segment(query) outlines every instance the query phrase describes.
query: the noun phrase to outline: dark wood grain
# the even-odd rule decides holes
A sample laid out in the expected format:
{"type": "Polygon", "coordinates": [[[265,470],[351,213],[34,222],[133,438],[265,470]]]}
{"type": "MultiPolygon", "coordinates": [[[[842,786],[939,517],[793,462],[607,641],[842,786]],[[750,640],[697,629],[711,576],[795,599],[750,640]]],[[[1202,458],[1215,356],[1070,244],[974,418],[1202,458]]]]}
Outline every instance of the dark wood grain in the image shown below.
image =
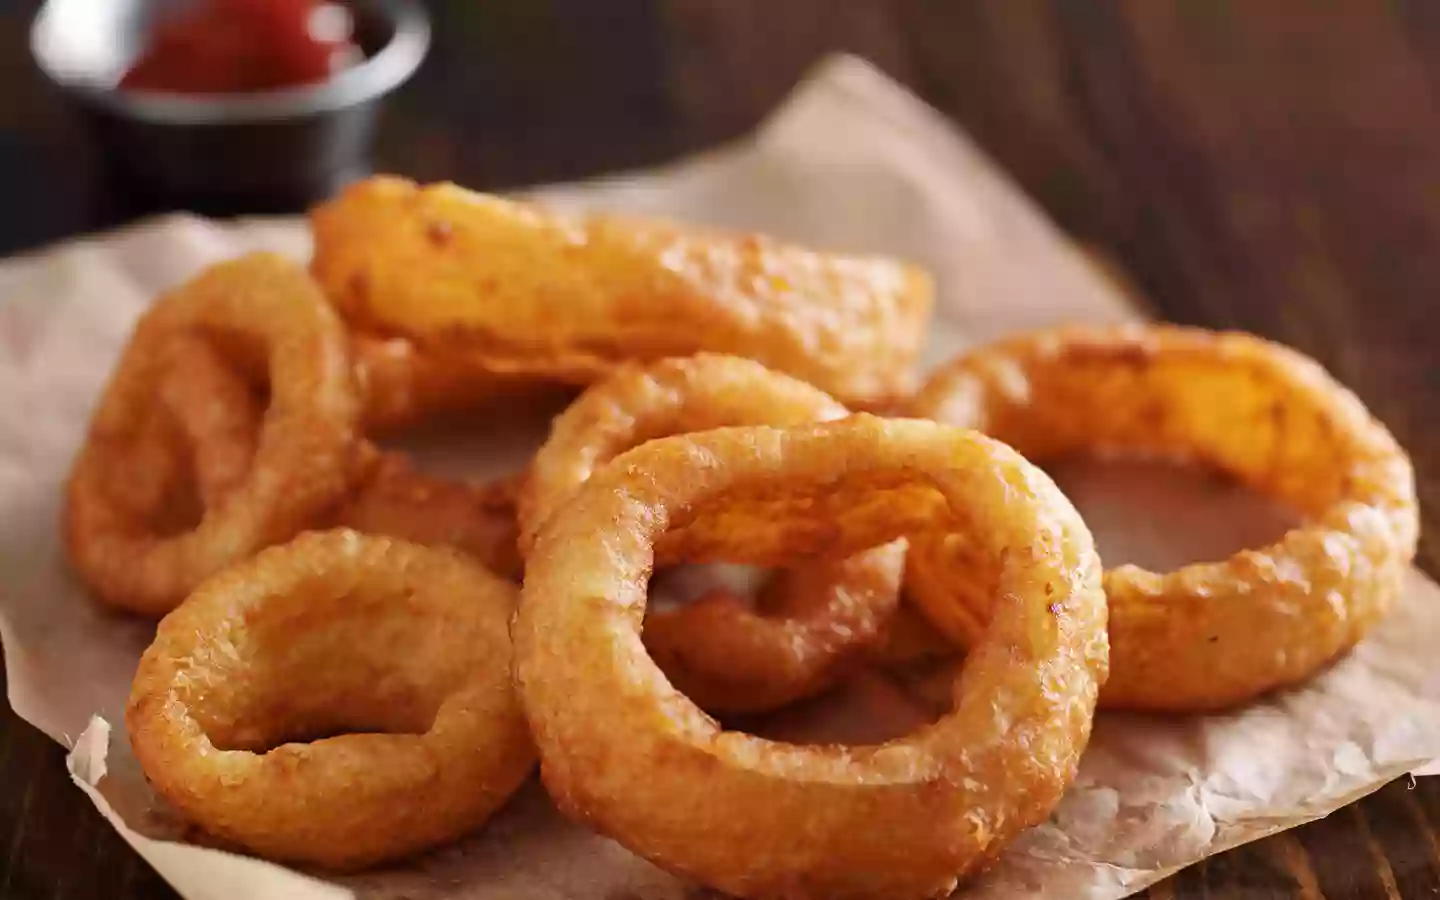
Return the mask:
{"type": "MultiPolygon", "coordinates": [[[[393,103],[379,149],[381,167],[493,188],[650,164],[736,136],[756,124],[815,59],[837,48],[863,54],[965,125],[1067,229],[1120,259],[1162,315],[1175,320],[1265,333],[1318,357],[1367,401],[1412,450],[1427,511],[1440,510],[1440,303],[1433,297],[1440,282],[1440,7],[1428,0],[1291,0],[1261,4],[1227,0],[1010,0],[988,3],[953,0],[548,0],[453,0],[435,5],[437,46],[418,78],[393,103]]],[[[1150,890],[1153,898],[1422,899],[1440,895],[1440,779],[1401,781],[1322,821],[1213,858],[1150,890]]],[[[5,711],[0,714],[0,898],[155,898],[172,896],[67,782],[59,749],[5,711]]],[[[11,251],[116,220],[79,133],[42,90],[25,56],[24,33],[33,3],[0,5],[0,251],[11,251]]],[[[1433,575],[1440,573],[1440,526],[1428,513],[1420,563],[1433,575]]]]}

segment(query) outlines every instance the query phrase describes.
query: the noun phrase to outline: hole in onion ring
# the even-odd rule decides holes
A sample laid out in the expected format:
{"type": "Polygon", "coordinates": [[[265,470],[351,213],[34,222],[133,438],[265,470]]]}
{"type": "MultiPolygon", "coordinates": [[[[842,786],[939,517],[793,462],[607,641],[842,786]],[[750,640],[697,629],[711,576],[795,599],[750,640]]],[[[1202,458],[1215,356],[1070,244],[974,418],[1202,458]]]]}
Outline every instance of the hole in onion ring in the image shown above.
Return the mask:
{"type": "Polygon", "coordinates": [[[426,544],[452,546],[467,552],[500,575],[518,582],[522,567],[516,543],[515,499],[521,472],[548,425],[551,409],[534,402],[525,416],[515,417],[526,424],[519,435],[490,427],[491,418],[481,411],[432,417],[400,436],[394,435],[384,441],[385,449],[370,448],[375,461],[370,473],[334,515],[334,524],[373,534],[386,535],[426,544]]]}
{"type": "MultiPolygon", "coordinates": [[[[211,668],[225,671],[229,688],[222,704],[214,696],[191,710],[217,749],[267,752],[288,743],[309,743],[344,734],[371,733],[421,735],[429,730],[453,683],[432,665],[438,649],[446,644],[448,623],[443,620],[394,616],[382,605],[354,613],[341,620],[323,623],[306,614],[246,624],[256,635],[247,645],[251,651],[231,659],[209,659],[211,668]],[[393,648],[406,647],[406,653],[398,660],[393,648]]],[[[368,605],[355,589],[355,606],[368,605]]]]}
{"type": "Polygon", "coordinates": [[[1095,536],[1101,557],[1111,567],[1128,563],[1163,572],[1193,563],[1223,560],[1246,547],[1260,547],[1277,541],[1301,520],[1297,513],[1247,487],[1225,473],[1165,461],[1130,458],[1097,459],[1074,457],[1043,466],[1081,513],[1095,536]]]}
{"type": "Polygon", "coordinates": [[[423,735],[429,726],[410,728],[387,728],[358,723],[340,722],[321,725],[306,724],[292,733],[275,735],[270,733],[238,734],[237,739],[224,746],[216,745],[216,749],[223,751],[247,751],[261,756],[291,745],[314,744],[329,739],[353,735],[423,735]]]}
{"type": "Polygon", "coordinates": [[[244,347],[239,338],[191,328],[170,338],[156,351],[165,362],[157,399],[138,413],[142,421],[125,445],[106,456],[107,474],[101,488],[115,506],[126,511],[146,532],[163,539],[193,530],[201,523],[211,490],[228,492],[243,476],[253,455],[259,417],[268,404],[268,390],[248,380],[263,377],[264,365],[254,359],[261,349],[244,347]],[[256,374],[237,379],[242,363],[245,369],[254,369],[256,374]]]}
{"type": "Polygon", "coordinates": [[[203,506],[195,483],[193,459],[173,420],[159,408],[150,410],[146,421],[126,451],[113,453],[106,461],[108,472],[103,488],[110,501],[130,515],[148,531],[163,538],[173,536],[192,529],[198,524],[203,514],[203,506]]]}
{"type": "Polygon", "coordinates": [[[724,716],[719,719],[725,731],[738,731],[766,739],[811,746],[834,744],[854,746],[874,746],[915,732],[949,712],[953,704],[950,695],[955,673],[953,663],[948,663],[942,676],[946,680],[940,687],[941,700],[936,704],[928,694],[915,688],[902,673],[862,669],[847,677],[819,696],[797,702],[776,713],[724,716]]]}
{"type": "Polygon", "coordinates": [[[667,567],[655,573],[650,582],[650,602],[647,608],[647,613],[676,609],[716,592],[724,592],[752,608],[756,605],[757,593],[770,575],[770,571],[759,567],[726,563],[684,564],[667,567]]]}
{"type": "Polygon", "coordinates": [[[508,410],[503,413],[505,425],[503,429],[494,427],[497,418],[487,411],[442,414],[399,432],[389,431],[371,438],[381,449],[405,454],[422,474],[447,478],[488,480],[507,477],[524,469],[536,449],[544,440],[551,418],[563,408],[563,399],[531,399],[531,403],[522,410],[508,410]]]}

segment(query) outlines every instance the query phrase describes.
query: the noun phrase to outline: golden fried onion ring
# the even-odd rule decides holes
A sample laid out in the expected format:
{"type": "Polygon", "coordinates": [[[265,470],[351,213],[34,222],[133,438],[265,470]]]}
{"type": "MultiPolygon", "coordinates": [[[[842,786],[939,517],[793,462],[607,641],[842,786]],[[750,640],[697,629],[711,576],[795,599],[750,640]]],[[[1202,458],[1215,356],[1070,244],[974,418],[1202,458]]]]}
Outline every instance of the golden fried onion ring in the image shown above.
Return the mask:
{"type": "Polygon", "coordinates": [[[289,539],[345,493],[353,476],[354,436],[360,411],[342,324],[303,270],[272,254],[256,254],[215,266],[162,298],[141,318],[102,397],[73,470],[67,492],[65,531],[69,553],[79,573],[104,602],[139,613],[159,616],[172,608],[205,577],[263,547],[289,539]],[[115,497],[111,482],[169,476],[134,470],[131,452],[143,442],[148,424],[164,411],[155,403],[158,383],[171,361],[162,350],[170,339],[188,332],[212,332],[256,346],[268,365],[270,399],[247,478],[220,503],[206,510],[197,526],[179,534],[166,534],[115,497]]]}
{"type": "MultiPolygon", "coordinates": [[[[381,450],[365,441],[357,452],[355,483],[341,504],[307,526],[348,527],[368,534],[398,538],[420,544],[449,546],[468,552],[501,576],[518,580],[522,567],[516,544],[515,479],[476,483],[433,477],[415,469],[403,454],[381,450]]],[[[163,404],[172,416],[191,455],[193,475],[205,508],[219,504],[249,473],[263,414],[246,380],[242,361],[230,360],[214,342],[189,334],[174,338],[165,350],[168,368],[161,378],[159,393],[163,404]]],[[[435,408],[428,405],[431,393],[408,393],[404,421],[412,421],[435,408]]],[[[361,349],[374,343],[368,339],[356,342],[357,374],[364,375],[362,360],[374,359],[374,351],[361,349]]],[[[424,376],[417,380],[392,366],[389,371],[415,385],[425,385],[424,376]]]]}
{"type": "Polygon", "coordinates": [[[741,897],[805,896],[915,898],[938,896],[992,859],[1013,836],[1047,816],[1075,774],[1106,665],[1105,604],[1092,537],[1077,513],[1048,477],[998,441],[927,422],[862,417],[787,429],[745,426],[657,440],[624,454],[599,471],[542,528],[530,557],[516,624],[517,682],[540,753],[543,780],[560,808],[664,868],[741,897]],[[798,553],[848,554],[903,535],[957,531],[971,536],[999,561],[1001,603],[984,639],[967,657],[953,712],[912,735],[877,746],[793,746],[724,730],[673,688],[643,650],[640,633],[657,538],[676,527],[687,527],[683,551],[693,559],[728,559],[762,565],[791,564],[798,553]]]}
{"type": "Polygon", "coordinates": [[[542,380],[488,371],[478,360],[466,355],[423,350],[406,338],[384,338],[363,333],[352,333],[352,351],[357,379],[365,404],[364,420],[367,433],[390,432],[447,414],[481,411],[494,414],[561,393],[560,387],[542,380]]]}
{"type": "Polygon", "coordinates": [[[467,552],[495,573],[517,581],[524,567],[517,548],[516,491],[515,478],[478,483],[432,476],[416,469],[403,454],[376,451],[371,469],[350,496],[330,518],[332,526],[352,528],[369,534],[388,536],[432,546],[447,546],[467,552]]]}
{"type": "MultiPolygon", "coordinates": [[[[827,560],[780,572],[761,589],[755,609],[728,591],[716,590],[679,609],[651,612],[644,625],[645,645],[679,690],[709,712],[757,712],[776,708],[823,691],[881,639],[898,603],[904,558],[902,541],[839,560],[827,560]]],[[[735,425],[792,425],[843,418],[849,410],[819,389],[747,359],[703,353],[693,357],[627,367],[590,388],[553,422],[550,437],[534,458],[521,493],[519,510],[522,549],[529,547],[540,524],[566,502],[594,471],[621,453],[654,438],[735,425]]]]}
{"type": "Polygon", "coordinates": [[[401,857],[452,840],[480,826],[517,789],[534,765],[534,751],[511,679],[510,621],[516,589],[459,554],[341,530],[306,534],[216,575],[162,622],[138,669],[125,719],[137,758],[155,789],[201,827],[267,858],[350,870],[401,857]]]}
{"type": "Polygon", "coordinates": [[[362,180],[310,214],[316,247],[311,269],[349,321],[358,327],[413,338],[433,349],[471,353],[489,371],[590,383],[626,360],[652,360],[709,350],[745,356],[818,385],[846,402],[870,405],[909,391],[932,303],[931,280],[920,270],[889,259],[819,253],[756,235],[729,235],[656,221],[606,216],[568,218],[529,204],[469,192],[448,183],[425,187],[391,176],[362,180]]]}
{"type": "MultiPolygon", "coordinates": [[[[1418,524],[1412,467],[1404,451],[1356,397],[1298,352],[1246,335],[1167,326],[1131,326],[1105,329],[1064,329],[1018,337],[966,354],[935,375],[913,401],[911,414],[984,431],[1038,461],[1073,453],[1118,452],[1206,463],[1299,510],[1307,521],[1273,545],[1162,574],[1125,564],[1105,572],[1114,666],[1100,701],[1104,707],[1169,711],[1216,710],[1305,679],[1360,640],[1393,604],[1416,549],[1418,524]]],[[[980,578],[957,607],[948,573],[974,553],[953,538],[949,544],[912,544],[906,587],[935,623],[963,645],[972,644],[994,596],[980,578]]]]}

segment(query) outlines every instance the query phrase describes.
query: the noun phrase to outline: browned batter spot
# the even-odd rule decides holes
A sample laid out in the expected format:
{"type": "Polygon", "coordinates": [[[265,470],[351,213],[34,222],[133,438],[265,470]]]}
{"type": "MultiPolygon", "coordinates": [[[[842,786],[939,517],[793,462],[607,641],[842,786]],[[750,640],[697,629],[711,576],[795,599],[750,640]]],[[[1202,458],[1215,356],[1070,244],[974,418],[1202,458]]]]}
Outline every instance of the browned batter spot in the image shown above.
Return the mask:
{"type": "Polygon", "coordinates": [[[444,247],[448,246],[453,235],[453,227],[448,221],[436,220],[428,223],[426,230],[426,236],[430,243],[437,247],[444,247]]]}

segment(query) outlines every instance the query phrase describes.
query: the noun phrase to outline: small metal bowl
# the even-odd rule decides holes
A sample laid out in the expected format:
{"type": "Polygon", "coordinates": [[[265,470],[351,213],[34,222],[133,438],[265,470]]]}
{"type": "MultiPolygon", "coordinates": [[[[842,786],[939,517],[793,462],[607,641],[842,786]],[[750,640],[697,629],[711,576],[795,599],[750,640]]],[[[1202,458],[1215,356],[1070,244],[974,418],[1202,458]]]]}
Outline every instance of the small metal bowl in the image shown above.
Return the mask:
{"type": "Polygon", "coordinates": [[[365,60],[317,84],[251,94],[191,95],[117,89],[120,79],[138,57],[154,24],[191,4],[185,0],[47,0],[31,28],[31,50],[40,69],[77,106],[93,130],[115,187],[147,206],[225,213],[284,211],[302,207],[333,192],[339,186],[366,173],[381,99],[415,72],[430,44],[430,20],[420,0],[347,0],[354,19],[356,41],[365,52],[365,60]]]}

